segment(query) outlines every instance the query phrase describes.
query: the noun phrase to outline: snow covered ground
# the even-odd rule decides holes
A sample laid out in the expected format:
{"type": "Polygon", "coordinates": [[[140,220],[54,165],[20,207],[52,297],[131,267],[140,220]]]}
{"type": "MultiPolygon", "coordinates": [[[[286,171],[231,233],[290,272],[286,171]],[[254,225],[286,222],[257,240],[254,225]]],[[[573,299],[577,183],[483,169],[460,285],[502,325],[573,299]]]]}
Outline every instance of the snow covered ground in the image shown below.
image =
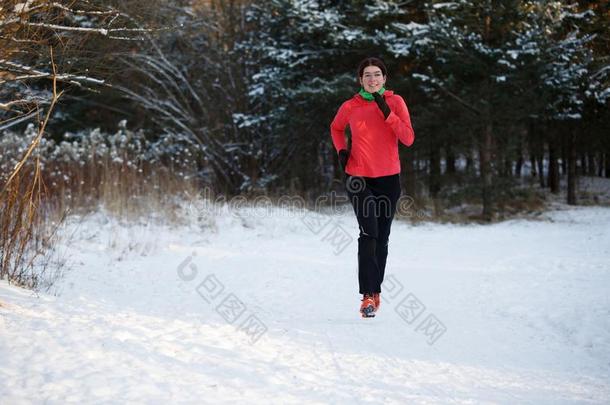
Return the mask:
{"type": "Polygon", "coordinates": [[[610,404],[610,208],[589,207],[552,211],[539,221],[515,220],[489,226],[394,223],[382,306],[376,319],[359,319],[356,270],[356,223],[351,212],[333,215],[241,210],[238,215],[222,212],[191,225],[175,228],[147,225],[124,226],[99,214],[68,226],[78,240],[65,249],[72,268],[49,294],[36,294],[0,282],[0,403],[48,403],[187,402],[192,403],[499,404],[610,404]]]}

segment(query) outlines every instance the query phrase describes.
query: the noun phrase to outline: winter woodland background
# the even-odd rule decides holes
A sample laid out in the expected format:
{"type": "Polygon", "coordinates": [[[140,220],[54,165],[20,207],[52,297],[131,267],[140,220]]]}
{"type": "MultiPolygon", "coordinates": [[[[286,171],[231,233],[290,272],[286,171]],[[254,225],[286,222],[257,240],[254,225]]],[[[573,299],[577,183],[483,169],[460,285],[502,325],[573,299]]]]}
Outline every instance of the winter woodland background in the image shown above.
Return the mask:
{"type": "Polygon", "coordinates": [[[610,62],[610,7],[607,1],[440,1],[212,0],[0,0],[0,403],[112,403],[453,404],[608,404],[610,393],[610,62]],[[406,98],[417,138],[412,148],[400,147],[402,195],[392,232],[381,306],[375,318],[360,319],[357,268],[358,225],[346,197],[328,126],[341,103],[357,91],[356,66],[366,56],[380,56],[389,68],[388,86],[406,98]]]}
{"type": "Polygon", "coordinates": [[[24,253],[33,246],[38,254],[51,244],[55,229],[69,213],[94,211],[102,208],[120,216],[155,214],[174,221],[180,202],[201,194],[203,188],[221,196],[300,196],[308,203],[320,196],[342,193],[342,178],[329,134],[329,124],[339,105],[358,89],[355,68],[363,56],[380,56],[389,68],[388,87],[406,97],[417,137],[413,148],[401,148],[403,193],[428,220],[490,221],[542,210],[551,201],[561,199],[570,204],[608,204],[607,195],[582,186],[610,176],[610,117],[609,10],[607,1],[339,1],[309,0],[213,1],[121,0],[21,1],[3,0],[0,9],[0,122],[1,250],[2,276],[17,275],[34,260],[24,253]]]}

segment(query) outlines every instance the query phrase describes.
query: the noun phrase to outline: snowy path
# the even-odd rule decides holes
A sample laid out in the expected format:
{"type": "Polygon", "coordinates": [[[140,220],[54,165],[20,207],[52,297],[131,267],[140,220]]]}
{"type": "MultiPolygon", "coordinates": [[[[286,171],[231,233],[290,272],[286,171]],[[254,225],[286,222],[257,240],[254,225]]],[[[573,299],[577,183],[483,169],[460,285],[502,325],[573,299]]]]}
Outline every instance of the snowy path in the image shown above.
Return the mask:
{"type": "Polygon", "coordinates": [[[512,221],[491,226],[411,225],[395,222],[392,233],[383,305],[376,319],[361,320],[357,313],[355,240],[337,255],[338,246],[330,243],[334,232],[358,233],[354,218],[348,214],[329,217],[309,213],[307,219],[277,215],[264,218],[223,215],[216,218],[217,231],[196,232],[192,228],[124,227],[94,216],[76,231],[80,241],[70,248],[69,256],[74,268],[56,286],[56,295],[36,295],[0,282],[0,403],[190,402],[199,403],[492,404],[610,404],[610,208],[580,208],[550,213],[547,221],[512,221]]]}

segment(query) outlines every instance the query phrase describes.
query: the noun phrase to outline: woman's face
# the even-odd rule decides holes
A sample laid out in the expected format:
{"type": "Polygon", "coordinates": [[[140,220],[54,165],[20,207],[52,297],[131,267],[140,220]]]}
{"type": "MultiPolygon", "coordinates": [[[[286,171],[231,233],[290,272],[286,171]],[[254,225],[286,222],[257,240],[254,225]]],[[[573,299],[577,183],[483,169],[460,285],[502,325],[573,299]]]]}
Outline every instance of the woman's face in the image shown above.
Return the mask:
{"type": "Polygon", "coordinates": [[[386,80],[386,76],[384,76],[380,68],[376,66],[368,66],[364,69],[362,77],[359,78],[361,84],[365,91],[372,93],[379,91],[384,85],[386,80]]]}

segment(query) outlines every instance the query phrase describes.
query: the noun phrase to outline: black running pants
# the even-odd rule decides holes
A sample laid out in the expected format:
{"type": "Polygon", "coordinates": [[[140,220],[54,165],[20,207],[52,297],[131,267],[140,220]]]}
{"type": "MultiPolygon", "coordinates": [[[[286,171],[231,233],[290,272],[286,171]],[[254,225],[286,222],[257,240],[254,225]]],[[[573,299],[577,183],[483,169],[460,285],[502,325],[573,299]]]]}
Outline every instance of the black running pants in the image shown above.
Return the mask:
{"type": "Polygon", "coordinates": [[[388,249],[388,244],[391,225],[397,206],[401,191],[399,174],[372,178],[356,176],[347,176],[346,190],[355,212],[360,230],[358,241],[358,266],[359,288],[360,294],[375,293],[380,293],[385,271],[388,249]]]}

